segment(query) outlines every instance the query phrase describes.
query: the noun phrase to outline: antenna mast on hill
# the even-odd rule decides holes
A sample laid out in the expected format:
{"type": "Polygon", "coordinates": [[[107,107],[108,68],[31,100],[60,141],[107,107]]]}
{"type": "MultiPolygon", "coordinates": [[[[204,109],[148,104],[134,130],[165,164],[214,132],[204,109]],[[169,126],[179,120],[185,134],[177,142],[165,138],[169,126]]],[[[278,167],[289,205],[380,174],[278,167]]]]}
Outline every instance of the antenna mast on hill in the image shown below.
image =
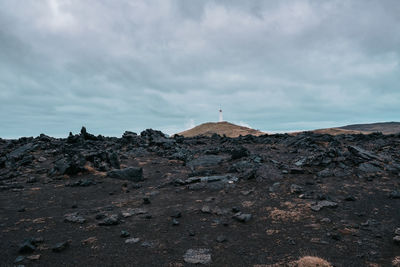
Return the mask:
{"type": "Polygon", "coordinates": [[[219,122],[223,122],[223,118],[222,109],[219,109],[219,122]]]}

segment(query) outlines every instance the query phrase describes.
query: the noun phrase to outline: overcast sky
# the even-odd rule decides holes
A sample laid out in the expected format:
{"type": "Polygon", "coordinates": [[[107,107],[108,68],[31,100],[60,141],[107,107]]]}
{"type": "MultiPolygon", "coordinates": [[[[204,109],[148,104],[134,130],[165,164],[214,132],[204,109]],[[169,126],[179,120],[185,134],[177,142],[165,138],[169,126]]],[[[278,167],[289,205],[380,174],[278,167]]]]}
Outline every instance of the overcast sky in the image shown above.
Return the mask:
{"type": "Polygon", "coordinates": [[[147,128],[159,129],[169,134],[175,133],[201,123],[218,120],[218,109],[222,106],[225,120],[266,131],[284,131],[330,127],[356,123],[384,121],[400,121],[400,1],[396,0],[313,0],[270,1],[230,0],[219,1],[183,0],[0,0],[0,137],[38,136],[41,132],[53,136],[66,137],[69,131],[78,132],[83,124],[94,134],[119,136],[126,130],[139,132],[147,128]]]}

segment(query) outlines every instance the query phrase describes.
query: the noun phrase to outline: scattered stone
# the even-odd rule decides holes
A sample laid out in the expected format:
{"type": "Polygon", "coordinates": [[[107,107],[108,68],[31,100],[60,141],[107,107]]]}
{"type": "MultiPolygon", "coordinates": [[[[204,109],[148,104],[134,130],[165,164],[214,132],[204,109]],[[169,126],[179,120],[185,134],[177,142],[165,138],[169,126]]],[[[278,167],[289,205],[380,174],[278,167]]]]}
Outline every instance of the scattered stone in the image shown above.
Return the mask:
{"type": "Polygon", "coordinates": [[[240,212],[240,209],[236,207],[232,207],[232,212],[236,213],[240,212]]]}
{"type": "Polygon", "coordinates": [[[41,156],[38,158],[39,163],[40,162],[45,162],[47,159],[45,157],[41,156]]]}
{"type": "Polygon", "coordinates": [[[292,184],[290,188],[291,193],[294,194],[299,194],[303,192],[303,187],[295,184],[292,184]]]}
{"type": "Polygon", "coordinates": [[[85,172],[86,170],[85,166],[86,162],[86,161],[85,157],[81,154],[75,154],[74,156],[60,159],[54,163],[54,168],[51,174],[58,173],[61,175],[67,174],[69,175],[73,175],[77,174],[81,172],[85,172]]]}
{"type": "Polygon", "coordinates": [[[82,245],[93,244],[97,241],[97,238],[95,237],[90,237],[86,239],[81,241],[81,243],[82,245]]]}
{"type": "Polygon", "coordinates": [[[200,168],[210,167],[218,165],[223,161],[223,158],[221,156],[213,155],[203,155],[205,156],[201,156],[185,164],[193,170],[200,168]]]}
{"type": "Polygon", "coordinates": [[[252,190],[245,190],[240,192],[241,194],[245,196],[249,195],[254,192],[253,188],[252,190]]]}
{"type": "Polygon", "coordinates": [[[396,199],[400,199],[400,191],[395,190],[391,192],[389,196],[389,198],[396,199]]]}
{"type": "Polygon", "coordinates": [[[110,226],[119,224],[120,220],[119,221],[118,215],[114,214],[112,215],[111,215],[107,217],[98,223],[98,225],[103,226],[110,226]]]}
{"type": "Polygon", "coordinates": [[[26,240],[21,244],[19,248],[19,252],[24,254],[26,253],[30,253],[34,251],[35,251],[36,247],[33,241],[31,240],[33,239],[28,239],[26,240]]]}
{"type": "Polygon", "coordinates": [[[78,212],[73,212],[75,213],[72,213],[64,215],[64,221],[66,222],[79,223],[81,224],[86,222],[86,219],[83,217],[79,215],[78,216],[78,212]]]}
{"type": "Polygon", "coordinates": [[[126,239],[125,242],[127,244],[134,244],[139,242],[140,240],[140,238],[128,238],[130,239],[126,239]]]}
{"type": "Polygon", "coordinates": [[[26,210],[26,208],[24,207],[19,208],[17,211],[20,212],[25,212],[26,210]]]}
{"type": "Polygon", "coordinates": [[[27,144],[22,146],[14,150],[10,153],[7,156],[8,159],[18,159],[23,157],[23,155],[30,151],[31,151],[32,147],[33,149],[34,144],[33,143],[29,143],[27,144]]]}
{"type": "Polygon", "coordinates": [[[359,147],[355,146],[348,146],[348,150],[353,154],[358,157],[362,158],[366,160],[377,159],[381,159],[376,155],[359,147]]]}
{"type": "Polygon", "coordinates": [[[298,167],[304,166],[305,165],[307,161],[307,157],[305,157],[295,162],[294,165],[296,165],[298,167]]]}
{"type": "Polygon", "coordinates": [[[205,249],[202,248],[198,249],[188,249],[184,255],[183,257],[185,262],[187,263],[196,264],[210,264],[212,261],[211,254],[209,249],[205,249]]]}
{"type": "Polygon", "coordinates": [[[363,163],[357,168],[361,171],[367,173],[376,173],[381,171],[382,170],[378,167],[370,163],[366,162],[367,163],[363,163]]]}
{"type": "Polygon", "coordinates": [[[96,215],[95,218],[97,220],[101,220],[107,217],[107,215],[103,213],[100,213],[96,215]]]}
{"type": "Polygon", "coordinates": [[[290,174],[304,174],[305,172],[305,170],[301,168],[297,167],[293,168],[292,167],[289,171],[290,174]]]}
{"type": "Polygon", "coordinates": [[[195,234],[196,234],[194,230],[189,230],[188,234],[190,235],[188,236],[195,236],[195,234]]]}
{"type": "Polygon", "coordinates": [[[108,177],[117,179],[128,180],[133,182],[137,182],[144,181],[143,174],[143,169],[140,167],[130,167],[128,168],[122,169],[109,171],[107,174],[108,177]]]}
{"type": "Polygon", "coordinates": [[[205,189],[216,190],[220,190],[226,188],[233,187],[234,185],[233,184],[239,180],[236,176],[228,175],[220,175],[218,176],[212,176],[196,177],[192,177],[186,180],[185,179],[185,184],[188,184],[188,189],[191,190],[200,190],[205,189]]]}
{"type": "Polygon", "coordinates": [[[70,187],[77,187],[81,186],[82,187],[86,187],[92,185],[96,185],[97,183],[91,179],[82,179],[84,180],[80,180],[73,182],[66,183],[65,186],[70,187]]]}
{"type": "Polygon", "coordinates": [[[120,169],[120,164],[118,154],[116,152],[112,152],[108,154],[108,159],[112,168],[116,169],[120,169]]]}
{"type": "Polygon", "coordinates": [[[14,261],[14,263],[18,263],[22,262],[25,258],[25,257],[20,255],[20,256],[17,257],[14,261]]]}
{"type": "Polygon", "coordinates": [[[334,202],[326,200],[321,200],[323,201],[320,201],[316,204],[311,206],[311,209],[314,211],[320,211],[321,209],[326,207],[327,208],[335,208],[339,205],[335,202],[334,202]]]}
{"type": "Polygon", "coordinates": [[[348,195],[347,197],[346,195],[345,201],[356,201],[356,198],[354,196],[350,195],[348,195]]]}
{"type": "Polygon", "coordinates": [[[86,140],[90,140],[95,141],[99,140],[99,138],[92,134],[88,133],[85,127],[82,127],[81,130],[80,134],[83,139],[86,140]]]}
{"type": "Polygon", "coordinates": [[[320,220],[322,221],[320,222],[325,223],[331,223],[331,219],[327,218],[324,218],[320,220]]]}
{"type": "Polygon", "coordinates": [[[147,204],[145,205],[151,204],[151,202],[149,198],[150,197],[144,197],[143,200],[143,204],[147,204]]]}
{"type": "Polygon", "coordinates": [[[239,212],[237,213],[233,216],[233,220],[234,219],[240,222],[248,222],[252,217],[252,215],[251,214],[247,214],[239,212]]]}
{"type": "Polygon", "coordinates": [[[180,211],[174,211],[171,215],[172,218],[180,218],[182,215],[180,211]]]}
{"type": "Polygon", "coordinates": [[[340,241],[341,240],[341,236],[337,233],[328,233],[327,236],[336,241],[340,241]]]}
{"type": "Polygon", "coordinates": [[[216,240],[218,243],[222,243],[228,240],[226,238],[224,235],[219,235],[216,240]]]}
{"type": "Polygon", "coordinates": [[[120,237],[125,238],[130,236],[130,233],[128,231],[122,230],[120,234],[120,237]]]}
{"type": "Polygon", "coordinates": [[[153,245],[152,243],[148,241],[145,241],[141,243],[141,246],[146,248],[150,248],[154,246],[153,245]]]}
{"type": "Polygon", "coordinates": [[[146,214],[149,212],[146,209],[138,208],[131,209],[133,208],[127,210],[123,212],[122,211],[122,215],[125,219],[126,218],[130,217],[134,215],[146,214]]]}
{"type": "Polygon", "coordinates": [[[58,243],[52,247],[52,251],[55,252],[61,252],[67,248],[69,247],[69,242],[65,241],[66,242],[62,242],[58,243]]]}
{"type": "Polygon", "coordinates": [[[276,192],[279,188],[281,184],[280,182],[276,182],[271,186],[269,187],[269,191],[272,192],[276,192]]]}
{"type": "Polygon", "coordinates": [[[246,157],[250,154],[248,150],[245,148],[241,146],[237,148],[234,148],[231,152],[231,158],[232,160],[239,159],[245,157],[246,157]]]}
{"type": "Polygon", "coordinates": [[[38,181],[36,177],[30,177],[27,179],[27,183],[36,183],[38,181]]]}
{"type": "Polygon", "coordinates": [[[28,259],[32,261],[35,261],[40,259],[41,255],[39,254],[35,255],[31,255],[26,257],[28,259]]]}
{"type": "Polygon", "coordinates": [[[208,206],[204,206],[201,208],[201,212],[206,213],[211,213],[211,208],[208,206]]]}

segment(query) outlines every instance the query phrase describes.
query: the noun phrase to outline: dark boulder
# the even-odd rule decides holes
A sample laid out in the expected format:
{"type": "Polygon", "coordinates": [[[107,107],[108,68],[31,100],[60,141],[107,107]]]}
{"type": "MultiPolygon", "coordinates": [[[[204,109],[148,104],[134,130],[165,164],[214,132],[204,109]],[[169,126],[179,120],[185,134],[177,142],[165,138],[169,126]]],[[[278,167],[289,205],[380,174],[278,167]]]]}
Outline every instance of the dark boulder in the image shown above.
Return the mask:
{"type": "Polygon", "coordinates": [[[80,142],[84,142],[83,141],[79,135],[73,135],[72,132],[69,132],[69,135],[67,139],[67,143],[71,144],[75,144],[80,142]]]}
{"type": "Polygon", "coordinates": [[[52,251],[55,252],[61,252],[67,248],[69,247],[69,242],[65,241],[63,242],[61,242],[56,244],[52,247],[52,251]]]}
{"type": "Polygon", "coordinates": [[[396,199],[400,199],[400,191],[396,190],[395,190],[391,192],[389,196],[389,198],[396,199]]]}
{"type": "Polygon", "coordinates": [[[135,133],[130,131],[125,131],[123,135],[122,136],[123,139],[126,139],[131,140],[136,138],[139,136],[135,133]]]}
{"type": "Polygon", "coordinates": [[[371,163],[367,162],[360,164],[358,168],[360,171],[368,173],[375,173],[381,171],[381,170],[382,169],[377,166],[371,163]]]}
{"type": "Polygon", "coordinates": [[[116,152],[111,152],[109,153],[108,154],[108,160],[112,168],[116,169],[120,169],[120,163],[118,155],[116,152]]]}
{"type": "Polygon", "coordinates": [[[33,243],[31,239],[28,239],[26,240],[20,245],[19,250],[20,253],[30,253],[34,251],[35,251],[36,247],[34,243],[33,243]]]}
{"type": "Polygon", "coordinates": [[[365,160],[370,160],[375,159],[380,160],[381,158],[375,154],[359,147],[355,146],[348,146],[348,150],[354,155],[365,160]]]}
{"type": "Polygon", "coordinates": [[[95,141],[99,140],[99,138],[92,134],[88,133],[85,127],[83,126],[80,133],[81,137],[85,140],[90,140],[95,141]]]}
{"type": "Polygon", "coordinates": [[[223,162],[223,157],[215,155],[203,155],[205,156],[201,156],[185,164],[193,170],[200,168],[216,166],[223,162]]]}
{"type": "Polygon", "coordinates": [[[6,158],[4,157],[0,157],[0,168],[5,168],[6,164],[6,158]]]}
{"type": "Polygon", "coordinates": [[[38,138],[40,140],[38,141],[46,142],[50,142],[54,139],[53,138],[42,133],[41,133],[38,138]]]}
{"type": "Polygon", "coordinates": [[[103,226],[107,226],[118,225],[120,223],[120,219],[119,219],[118,215],[114,214],[109,216],[108,216],[98,223],[98,225],[103,226]]]}
{"type": "Polygon", "coordinates": [[[28,143],[14,150],[7,155],[8,160],[9,159],[18,160],[20,159],[34,148],[34,144],[32,143],[28,143]]]}
{"type": "Polygon", "coordinates": [[[62,158],[55,162],[54,168],[53,170],[58,173],[62,175],[65,174],[72,175],[76,174],[80,172],[84,172],[86,171],[85,167],[86,161],[85,157],[80,154],[76,154],[71,158],[62,158]]]}
{"type": "Polygon", "coordinates": [[[108,177],[117,179],[128,180],[134,182],[144,181],[143,174],[143,169],[140,167],[130,167],[125,169],[115,170],[109,171],[107,174],[108,177]]]}
{"type": "Polygon", "coordinates": [[[249,221],[252,217],[252,215],[251,214],[247,214],[239,212],[237,213],[232,217],[237,221],[242,222],[244,223],[249,221]]]}
{"type": "Polygon", "coordinates": [[[230,152],[232,161],[233,160],[238,159],[249,156],[250,153],[249,152],[245,147],[240,146],[240,147],[235,148],[230,152]]]}
{"type": "Polygon", "coordinates": [[[324,208],[337,208],[338,206],[339,205],[335,202],[330,201],[326,200],[321,200],[323,201],[320,201],[314,205],[311,206],[311,209],[314,211],[319,211],[324,208]]]}

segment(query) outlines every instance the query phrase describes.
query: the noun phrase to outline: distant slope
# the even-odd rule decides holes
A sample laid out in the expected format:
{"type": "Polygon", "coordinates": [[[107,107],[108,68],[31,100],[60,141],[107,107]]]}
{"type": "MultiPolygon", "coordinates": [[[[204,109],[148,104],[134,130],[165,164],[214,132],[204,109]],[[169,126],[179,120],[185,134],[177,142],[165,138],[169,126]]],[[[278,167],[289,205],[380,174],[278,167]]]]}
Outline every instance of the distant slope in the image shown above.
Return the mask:
{"type": "Polygon", "coordinates": [[[354,130],[350,130],[339,128],[327,128],[323,129],[311,130],[311,132],[322,134],[338,135],[343,134],[368,134],[372,132],[367,132],[354,130]]]}
{"type": "Polygon", "coordinates": [[[341,129],[354,131],[371,132],[381,132],[384,134],[391,134],[400,133],[400,122],[379,122],[381,123],[361,124],[357,124],[340,127],[339,128],[341,129]]]}
{"type": "Polygon", "coordinates": [[[205,123],[197,126],[191,129],[178,133],[178,135],[182,135],[186,137],[203,136],[211,136],[215,133],[222,136],[225,135],[228,137],[237,137],[241,135],[244,136],[249,135],[253,135],[257,136],[267,134],[257,130],[242,126],[240,126],[227,122],[220,122],[216,123],[208,122],[210,123],[205,123]]]}
{"type": "Polygon", "coordinates": [[[348,125],[346,126],[331,128],[312,130],[312,132],[324,134],[338,135],[339,134],[368,134],[376,132],[381,132],[384,134],[393,134],[400,133],[400,122],[380,122],[382,123],[360,124],[348,125]]]}

